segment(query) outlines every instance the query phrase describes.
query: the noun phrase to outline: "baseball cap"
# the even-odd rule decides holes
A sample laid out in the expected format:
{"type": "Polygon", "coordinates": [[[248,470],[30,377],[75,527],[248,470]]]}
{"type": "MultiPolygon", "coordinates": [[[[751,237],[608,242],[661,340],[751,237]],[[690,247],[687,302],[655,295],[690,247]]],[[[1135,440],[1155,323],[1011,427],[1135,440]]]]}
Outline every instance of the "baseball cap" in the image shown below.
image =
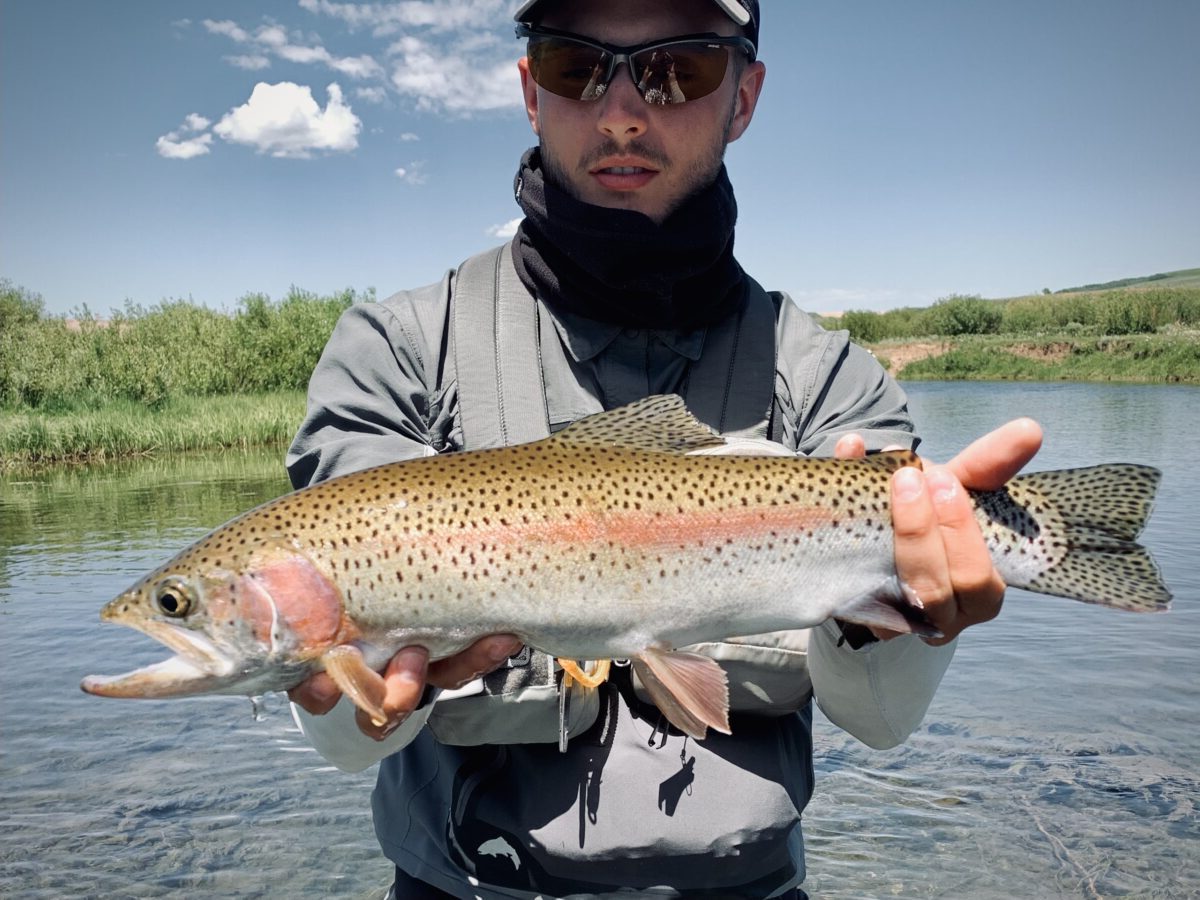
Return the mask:
{"type": "MultiPolygon", "coordinates": [[[[746,36],[757,48],[759,25],[759,0],[711,0],[719,9],[738,25],[741,26],[746,36]]],[[[545,5],[545,0],[525,0],[513,17],[518,22],[533,24],[538,14],[537,7],[545,5]]]]}

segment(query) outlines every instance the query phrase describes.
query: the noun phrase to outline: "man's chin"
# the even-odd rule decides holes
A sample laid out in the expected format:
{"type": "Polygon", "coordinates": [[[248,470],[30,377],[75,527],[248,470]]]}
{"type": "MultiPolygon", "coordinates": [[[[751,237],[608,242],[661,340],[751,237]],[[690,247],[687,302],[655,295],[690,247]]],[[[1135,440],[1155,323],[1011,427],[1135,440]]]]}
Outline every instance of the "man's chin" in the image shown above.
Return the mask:
{"type": "Polygon", "coordinates": [[[635,192],[606,192],[601,196],[584,201],[600,207],[639,213],[660,224],[669,215],[669,210],[664,210],[662,203],[656,203],[650,198],[635,192]]]}

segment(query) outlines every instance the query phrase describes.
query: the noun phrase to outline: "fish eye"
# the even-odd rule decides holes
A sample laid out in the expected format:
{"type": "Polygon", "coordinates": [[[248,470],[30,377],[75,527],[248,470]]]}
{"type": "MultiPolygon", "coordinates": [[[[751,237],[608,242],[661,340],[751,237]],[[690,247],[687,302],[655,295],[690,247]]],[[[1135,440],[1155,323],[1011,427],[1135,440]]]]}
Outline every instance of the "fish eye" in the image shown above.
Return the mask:
{"type": "Polygon", "coordinates": [[[154,599],[157,606],[165,615],[175,618],[181,618],[187,615],[192,605],[190,593],[186,584],[180,580],[173,579],[164,582],[156,588],[154,599]]]}

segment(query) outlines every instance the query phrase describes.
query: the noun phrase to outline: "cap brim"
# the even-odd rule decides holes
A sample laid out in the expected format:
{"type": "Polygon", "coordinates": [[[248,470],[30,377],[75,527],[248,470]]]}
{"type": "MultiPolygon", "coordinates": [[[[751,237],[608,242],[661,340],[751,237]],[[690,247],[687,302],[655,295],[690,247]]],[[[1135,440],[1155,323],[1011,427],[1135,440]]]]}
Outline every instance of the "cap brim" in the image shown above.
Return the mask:
{"type": "Polygon", "coordinates": [[[736,0],[715,0],[716,5],[720,7],[738,26],[745,26],[750,23],[751,16],[749,11],[736,0]]]}
{"type": "MultiPolygon", "coordinates": [[[[751,17],[749,11],[736,0],[714,0],[717,6],[739,26],[745,26],[750,23],[751,17]]],[[[523,21],[529,14],[542,0],[526,0],[518,9],[514,15],[515,21],[523,21]]]]}

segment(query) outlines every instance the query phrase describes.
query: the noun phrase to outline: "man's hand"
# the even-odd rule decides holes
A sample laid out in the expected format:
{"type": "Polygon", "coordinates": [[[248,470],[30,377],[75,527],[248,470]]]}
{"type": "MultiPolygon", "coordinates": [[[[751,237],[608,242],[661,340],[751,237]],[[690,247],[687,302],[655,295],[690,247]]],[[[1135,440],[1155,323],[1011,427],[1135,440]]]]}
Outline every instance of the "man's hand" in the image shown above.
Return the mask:
{"type": "MultiPolygon", "coordinates": [[[[947,464],[939,466],[926,462],[923,472],[908,466],[894,473],[892,485],[892,511],[895,534],[895,559],[898,576],[917,593],[931,622],[944,634],[942,639],[928,639],[928,644],[946,644],[967,627],[993,618],[999,613],[1006,586],[993,565],[965,490],[996,490],[1031,460],[1041,446],[1042,434],[1039,424],[1028,418],[1015,420],[976,440],[947,464]]],[[[864,456],[864,443],[859,435],[847,435],[839,441],[834,454],[840,458],[864,456]]],[[[895,633],[872,629],[880,639],[895,637],[895,633]]]]}
{"type": "MultiPolygon", "coordinates": [[[[362,710],[356,710],[356,722],[363,733],[376,740],[382,740],[394,731],[419,705],[427,684],[446,689],[454,689],[497,668],[522,647],[520,641],[512,635],[491,635],[481,639],[456,655],[429,663],[427,651],[421,647],[403,648],[393,656],[384,672],[387,692],[384,708],[389,718],[382,726],[376,726],[362,710]]],[[[311,714],[322,715],[330,711],[341,697],[341,692],[327,673],[321,672],[312,676],[288,692],[289,698],[311,714]]]]}

